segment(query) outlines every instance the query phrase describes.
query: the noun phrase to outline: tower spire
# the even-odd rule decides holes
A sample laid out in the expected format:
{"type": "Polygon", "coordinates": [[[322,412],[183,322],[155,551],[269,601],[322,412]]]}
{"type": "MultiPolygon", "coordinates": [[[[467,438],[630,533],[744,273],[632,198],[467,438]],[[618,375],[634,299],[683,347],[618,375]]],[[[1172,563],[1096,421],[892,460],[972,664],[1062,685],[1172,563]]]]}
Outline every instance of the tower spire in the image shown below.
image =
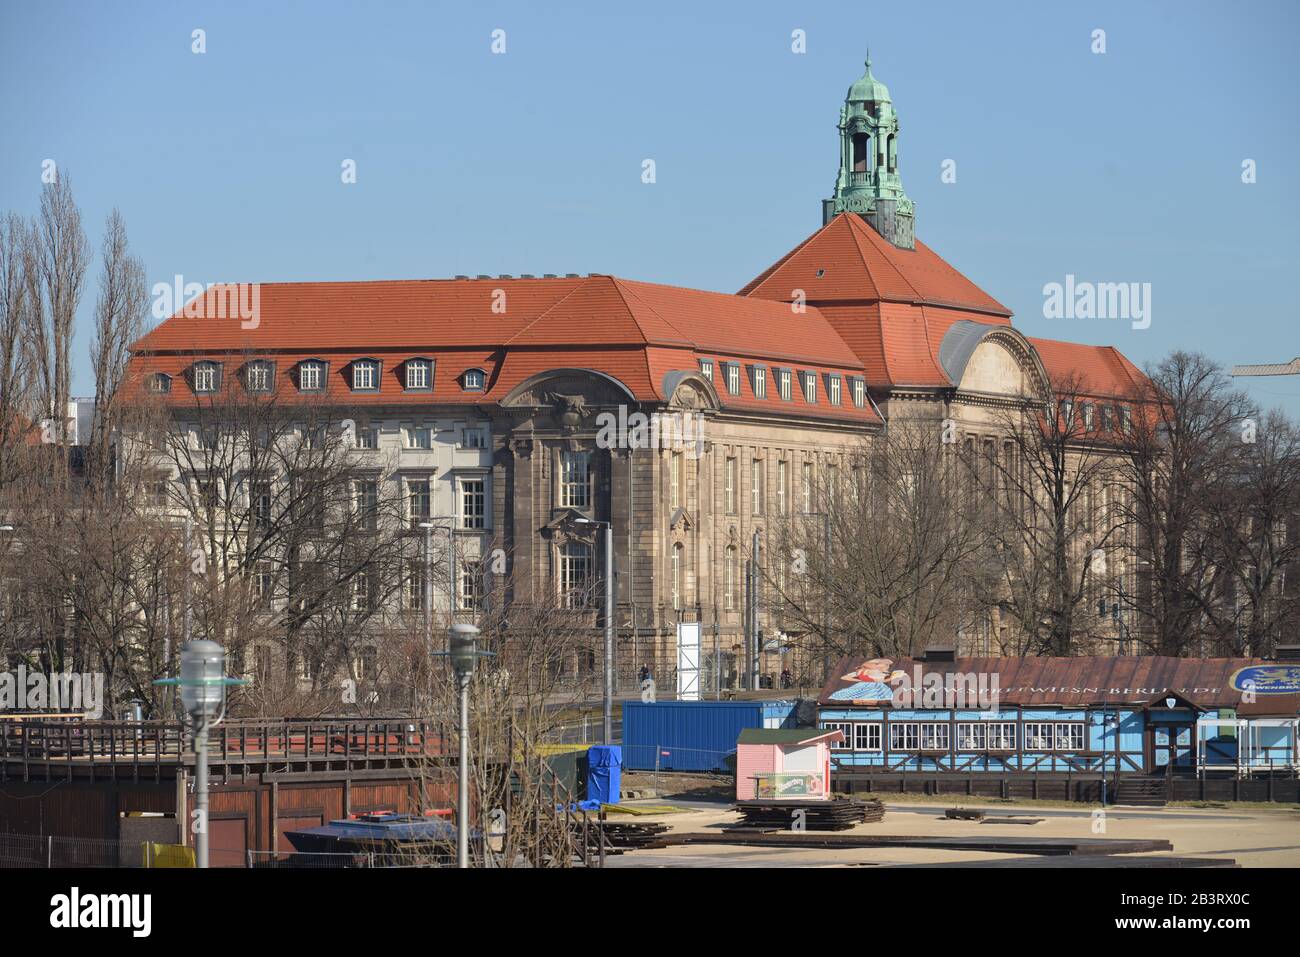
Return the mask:
{"type": "Polygon", "coordinates": [[[914,249],[914,204],[902,189],[897,150],[900,125],[887,88],[872,75],[869,46],[864,62],[865,72],[848,90],[838,126],[841,144],[840,166],[833,197],[823,201],[824,224],[843,212],[859,215],[896,247],[914,249]]]}

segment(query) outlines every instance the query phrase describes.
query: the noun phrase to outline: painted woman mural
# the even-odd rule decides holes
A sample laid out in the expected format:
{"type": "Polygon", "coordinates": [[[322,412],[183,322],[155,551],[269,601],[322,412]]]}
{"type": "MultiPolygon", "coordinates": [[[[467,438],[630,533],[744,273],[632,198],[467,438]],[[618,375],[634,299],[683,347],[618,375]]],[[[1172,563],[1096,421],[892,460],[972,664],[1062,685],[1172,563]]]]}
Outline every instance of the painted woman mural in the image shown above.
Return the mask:
{"type": "Polygon", "coordinates": [[[851,682],[849,686],[839,689],[830,695],[830,700],[847,701],[873,701],[888,700],[893,697],[892,686],[899,684],[906,676],[902,670],[891,670],[892,659],[870,659],[861,663],[854,671],[841,676],[841,680],[851,682]]]}

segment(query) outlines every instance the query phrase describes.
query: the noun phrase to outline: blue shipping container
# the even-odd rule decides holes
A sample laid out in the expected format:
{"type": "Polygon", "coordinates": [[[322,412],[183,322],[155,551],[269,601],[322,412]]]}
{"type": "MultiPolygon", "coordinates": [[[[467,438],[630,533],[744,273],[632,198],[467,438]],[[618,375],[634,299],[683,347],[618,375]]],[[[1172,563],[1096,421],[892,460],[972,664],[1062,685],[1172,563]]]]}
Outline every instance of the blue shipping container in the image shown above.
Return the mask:
{"type": "Polygon", "coordinates": [[[650,704],[632,701],[623,703],[623,750],[624,768],[634,770],[654,770],[657,757],[660,770],[697,771],[719,771],[733,768],[737,737],[744,728],[794,728],[796,703],[788,700],[757,700],[752,701],[669,701],[650,704]]]}

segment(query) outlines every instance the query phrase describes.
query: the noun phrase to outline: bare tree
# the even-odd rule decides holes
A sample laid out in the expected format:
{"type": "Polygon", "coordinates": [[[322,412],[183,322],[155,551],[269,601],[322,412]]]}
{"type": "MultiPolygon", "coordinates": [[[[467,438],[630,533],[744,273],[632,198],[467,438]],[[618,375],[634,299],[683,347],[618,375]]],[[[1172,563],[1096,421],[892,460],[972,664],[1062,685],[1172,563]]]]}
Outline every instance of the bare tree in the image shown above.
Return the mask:
{"type": "Polygon", "coordinates": [[[126,376],[130,345],[142,334],[148,303],[144,266],[138,258],[129,255],[126,228],[119,211],[115,209],[107,217],[103,247],[103,267],[94,318],[94,329],[90,352],[95,377],[96,401],[91,433],[87,442],[87,471],[97,481],[105,481],[112,464],[111,442],[114,430],[119,424],[122,386],[126,376]]]}
{"type": "Polygon", "coordinates": [[[1245,395],[1233,388],[1220,367],[1202,355],[1176,352],[1148,370],[1142,400],[1123,439],[1121,464],[1122,480],[1133,492],[1125,517],[1134,529],[1142,574],[1139,587],[1127,598],[1140,619],[1134,637],[1151,653],[1177,656],[1195,653],[1206,633],[1205,607],[1224,589],[1224,579],[1232,573],[1214,544],[1216,523],[1209,510],[1221,487],[1232,484],[1243,433],[1254,413],[1245,395]]]}
{"type": "Polygon", "coordinates": [[[1038,399],[999,416],[1000,441],[963,449],[982,501],[992,517],[993,541],[990,557],[998,569],[998,581],[988,603],[1001,605],[1014,621],[1013,645],[1003,653],[1063,656],[1091,652],[1106,626],[1093,609],[1126,570],[1125,529],[1115,447],[1125,422],[1115,401],[1097,397],[1087,382],[1075,375],[1050,383],[1038,399]]]}
{"type": "Polygon", "coordinates": [[[71,347],[75,329],[75,319],[91,254],[66,174],[61,174],[55,182],[46,184],[42,193],[39,213],[31,227],[31,240],[27,245],[28,260],[25,267],[28,281],[28,332],[41,413],[50,417],[56,446],[63,448],[66,442],[66,418],[71,389],[71,347]]]}
{"type": "Polygon", "coordinates": [[[764,577],[774,598],[784,631],[802,634],[803,670],[813,669],[814,675],[797,674],[798,681],[819,680],[825,663],[845,655],[904,656],[918,653],[936,640],[953,639],[975,613],[980,589],[976,584],[990,572],[982,557],[988,541],[987,515],[957,504],[963,465],[943,442],[943,429],[938,421],[901,421],[851,455],[847,469],[825,469],[816,490],[819,514],[793,514],[773,528],[776,554],[759,558],[764,577]]]}

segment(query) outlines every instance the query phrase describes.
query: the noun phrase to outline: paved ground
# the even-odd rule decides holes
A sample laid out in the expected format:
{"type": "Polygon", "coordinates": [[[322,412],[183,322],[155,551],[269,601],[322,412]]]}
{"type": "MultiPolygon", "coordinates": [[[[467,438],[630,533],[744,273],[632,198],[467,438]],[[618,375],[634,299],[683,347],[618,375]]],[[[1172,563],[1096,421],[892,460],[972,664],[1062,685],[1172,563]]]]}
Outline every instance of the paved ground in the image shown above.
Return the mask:
{"type": "MultiPolygon", "coordinates": [[[[883,822],[859,825],[851,833],[997,836],[1166,839],[1172,843],[1175,856],[1232,858],[1241,866],[1300,867],[1300,811],[1284,809],[1107,808],[1102,833],[1094,830],[1093,808],[1073,810],[1008,804],[985,810],[988,816],[1029,816],[1045,818],[1035,825],[995,825],[945,819],[942,812],[955,804],[887,804],[883,822]]],[[[1010,855],[910,848],[884,848],[841,850],[804,850],[733,846],[700,845],[637,851],[608,859],[607,867],[810,867],[865,866],[990,860],[1010,855]]],[[[659,800],[638,803],[680,806],[682,812],[662,815],[618,818],[631,821],[659,821],[678,831],[713,831],[740,818],[723,803],[659,800]]]]}

